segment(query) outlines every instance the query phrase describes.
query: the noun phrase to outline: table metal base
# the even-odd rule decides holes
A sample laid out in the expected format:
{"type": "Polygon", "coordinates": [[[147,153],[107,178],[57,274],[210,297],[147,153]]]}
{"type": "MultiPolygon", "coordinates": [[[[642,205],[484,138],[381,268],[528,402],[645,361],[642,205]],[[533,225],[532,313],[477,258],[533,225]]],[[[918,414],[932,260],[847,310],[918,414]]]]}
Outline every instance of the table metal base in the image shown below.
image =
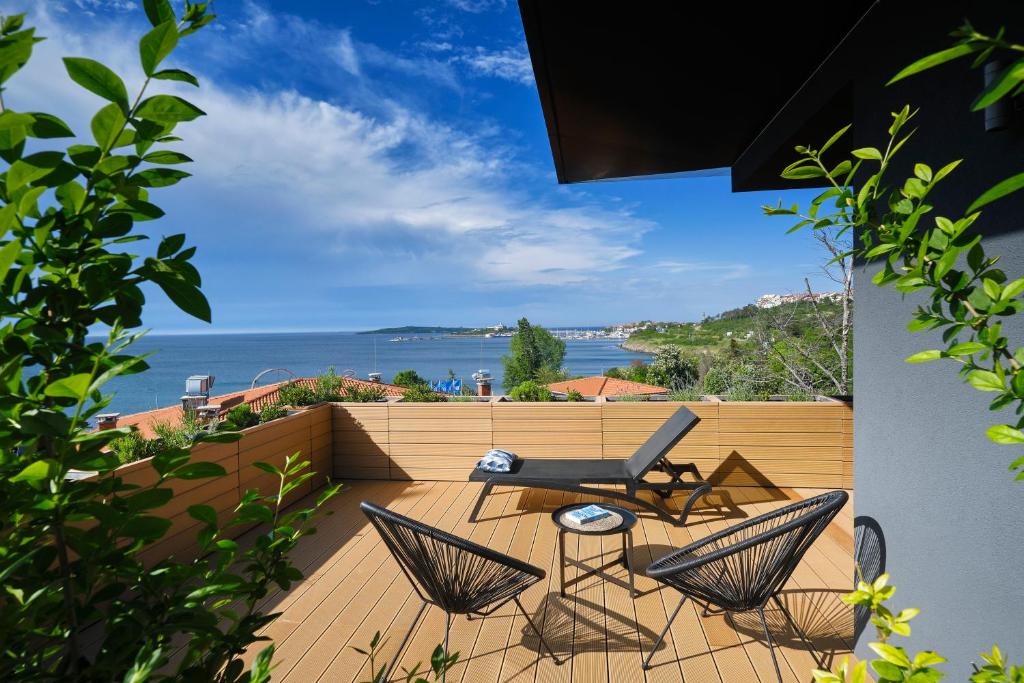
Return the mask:
{"type": "Polygon", "coordinates": [[[635,598],[637,594],[635,588],[634,573],[630,559],[633,553],[633,539],[631,530],[622,531],[622,554],[620,558],[604,564],[599,567],[592,567],[575,558],[567,558],[565,551],[565,536],[569,531],[559,528],[560,576],[561,582],[560,587],[561,596],[566,598],[566,588],[592,575],[597,575],[612,583],[628,589],[631,597],[635,598]],[[618,578],[608,573],[608,568],[620,563],[627,569],[629,580],[627,585],[618,578]],[[565,568],[568,564],[584,571],[575,578],[567,582],[565,576],[565,568]]]}

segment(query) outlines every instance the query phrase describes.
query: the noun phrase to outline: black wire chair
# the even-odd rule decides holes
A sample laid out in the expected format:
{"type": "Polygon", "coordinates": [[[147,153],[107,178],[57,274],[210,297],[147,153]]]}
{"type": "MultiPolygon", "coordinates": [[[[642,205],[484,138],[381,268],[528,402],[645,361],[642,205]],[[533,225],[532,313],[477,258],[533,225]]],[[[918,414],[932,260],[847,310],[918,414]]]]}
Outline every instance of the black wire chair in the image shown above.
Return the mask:
{"type": "Polygon", "coordinates": [[[646,571],[647,575],[682,592],[682,597],[643,664],[645,670],[650,668],[650,662],[688,596],[703,605],[705,617],[713,607],[726,613],[756,611],[759,616],[779,681],[782,677],[764,612],[765,605],[771,601],[777,606],[820,666],[826,668],[789,611],[777,596],[807,550],[848,500],[848,493],[840,490],[816,496],[751,519],[672,552],[651,564],[646,571]]]}
{"type": "Polygon", "coordinates": [[[561,664],[518,599],[525,589],[546,577],[544,570],[365,501],[359,506],[379,533],[423,603],[390,664],[383,680],[388,680],[418,622],[429,605],[440,607],[446,614],[444,649],[448,654],[448,638],[452,614],[488,616],[510,601],[514,602],[555,662],[561,664]]]}

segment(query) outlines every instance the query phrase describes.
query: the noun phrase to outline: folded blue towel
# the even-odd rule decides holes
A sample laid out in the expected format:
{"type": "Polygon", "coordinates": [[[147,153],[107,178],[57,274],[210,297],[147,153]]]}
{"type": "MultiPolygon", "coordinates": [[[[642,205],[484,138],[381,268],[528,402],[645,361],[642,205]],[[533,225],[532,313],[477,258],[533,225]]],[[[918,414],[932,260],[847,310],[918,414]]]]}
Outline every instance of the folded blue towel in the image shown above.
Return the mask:
{"type": "Polygon", "coordinates": [[[488,472],[501,473],[509,473],[512,465],[518,457],[513,453],[499,449],[490,449],[476,465],[477,469],[488,472]]]}

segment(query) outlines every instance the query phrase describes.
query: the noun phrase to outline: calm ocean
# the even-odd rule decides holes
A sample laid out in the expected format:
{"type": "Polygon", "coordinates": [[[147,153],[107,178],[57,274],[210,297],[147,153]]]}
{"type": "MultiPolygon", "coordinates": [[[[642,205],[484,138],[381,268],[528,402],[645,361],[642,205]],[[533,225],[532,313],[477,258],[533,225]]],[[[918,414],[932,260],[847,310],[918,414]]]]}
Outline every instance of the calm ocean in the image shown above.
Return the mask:
{"type": "MultiPolygon", "coordinates": [[[[176,404],[184,391],[185,378],[192,374],[211,374],[215,376],[214,394],[221,394],[248,388],[257,373],[269,368],[285,368],[299,376],[313,376],[333,365],[338,373],[351,369],[358,378],[366,378],[368,372],[379,371],[387,383],[398,370],[413,369],[430,380],[447,378],[449,367],[467,384],[472,385],[471,374],[481,368],[489,369],[495,378],[495,393],[500,392],[502,376],[501,356],[508,352],[510,338],[455,337],[435,335],[406,342],[389,342],[390,335],[364,335],[340,333],[300,333],[145,336],[132,349],[134,353],[156,352],[147,360],[151,368],[142,374],[114,379],[106,388],[116,394],[110,410],[126,414],[176,404]]],[[[599,374],[611,367],[628,365],[632,360],[650,358],[644,354],[623,351],[614,340],[567,340],[565,366],[572,375],[599,374]]],[[[264,384],[287,379],[287,374],[274,372],[259,382],[264,384]]]]}

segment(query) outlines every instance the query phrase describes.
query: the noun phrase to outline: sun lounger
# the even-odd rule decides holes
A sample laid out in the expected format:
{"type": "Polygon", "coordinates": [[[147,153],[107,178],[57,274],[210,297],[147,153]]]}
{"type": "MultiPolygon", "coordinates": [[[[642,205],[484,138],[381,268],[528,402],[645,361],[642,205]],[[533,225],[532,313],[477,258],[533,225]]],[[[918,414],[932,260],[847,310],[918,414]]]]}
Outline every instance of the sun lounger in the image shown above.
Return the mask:
{"type": "Polygon", "coordinates": [[[518,458],[509,473],[492,473],[474,469],[468,481],[485,483],[469,520],[475,522],[486,497],[495,486],[517,486],[570,492],[628,502],[655,513],[665,521],[680,525],[684,524],[695,502],[713,488],[702,477],[694,464],[673,464],[668,459],[668,453],[698,422],[699,418],[686,407],[681,407],[628,459],[518,458]],[[663,498],[669,498],[674,491],[691,491],[678,519],[665,508],[638,496],[638,491],[653,491],[663,498]],[[653,471],[668,474],[669,481],[650,481],[646,479],[653,471]],[[596,488],[588,485],[619,485],[626,490],[596,488]],[[691,474],[694,480],[683,480],[682,474],[691,474]]]}

